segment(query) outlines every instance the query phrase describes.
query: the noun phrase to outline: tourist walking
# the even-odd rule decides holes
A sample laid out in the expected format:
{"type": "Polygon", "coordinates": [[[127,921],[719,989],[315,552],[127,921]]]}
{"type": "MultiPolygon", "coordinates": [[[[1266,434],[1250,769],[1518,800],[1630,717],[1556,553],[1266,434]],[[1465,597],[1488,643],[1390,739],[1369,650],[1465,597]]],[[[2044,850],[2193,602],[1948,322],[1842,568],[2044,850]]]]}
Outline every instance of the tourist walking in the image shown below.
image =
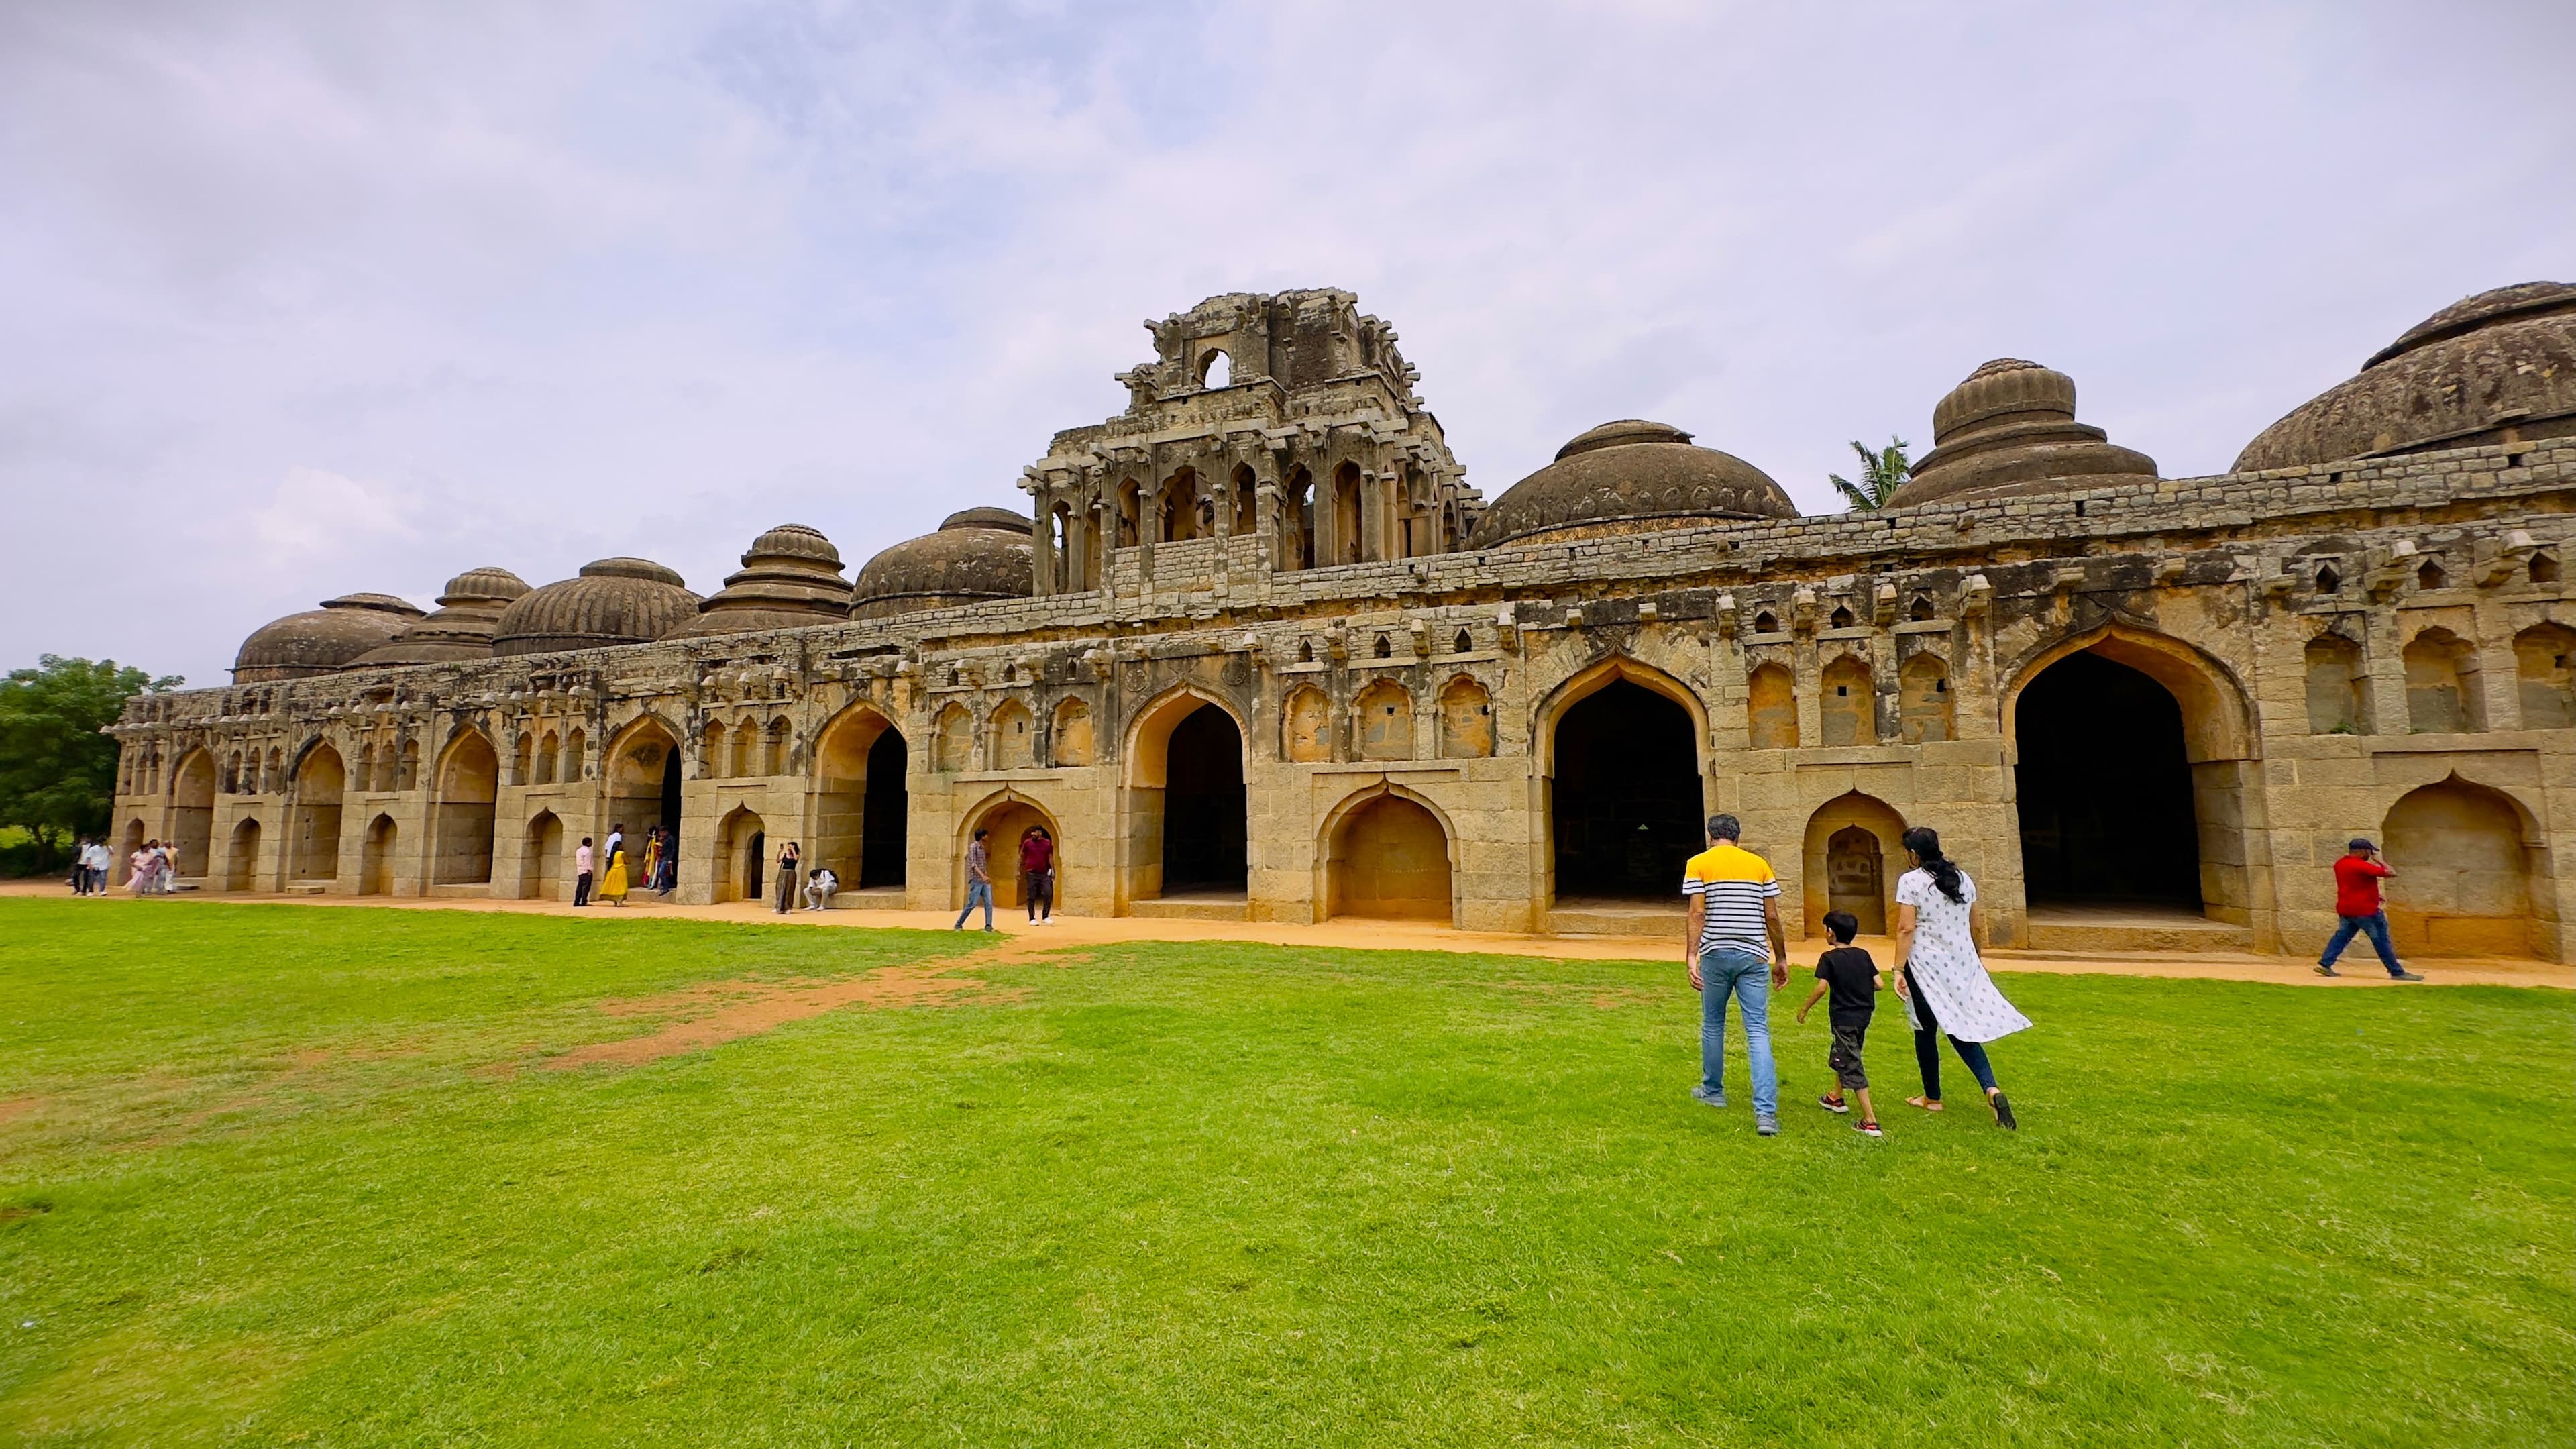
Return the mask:
{"type": "Polygon", "coordinates": [[[582,837],[575,853],[576,880],[572,905],[577,908],[588,907],[594,880],[594,854],[592,837],[582,837]]]}
{"type": "Polygon", "coordinates": [[[2359,836],[2348,841],[2347,853],[2334,862],[2338,923],[2315,969],[2320,976],[2338,976],[2335,963],[2356,934],[2367,934],[2388,975],[2397,981],[2420,982],[2425,978],[2404,968],[2396,955],[2382,899],[2380,881],[2395,877],[2371,840],[2359,836]]]}
{"type": "Polygon", "coordinates": [[[621,836],[612,833],[606,851],[606,863],[599,882],[598,896],[614,907],[622,907],[629,892],[628,857],[620,842],[621,836]]]}
{"type": "Polygon", "coordinates": [[[967,898],[965,906],[952,929],[963,930],[966,922],[978,905],[982,906],[985,916],[984,930],[995,931],[993,898],[989,870],[989,851],[985,843],[989,831],[977,827],[966,851],[964,861],[967,883],[967,898]]]}
{"type": "Polygon", "coordinates": [[[1023,898],[1031,925],[1051,926],[1055,876],[1054,841],[1043,825],[1030,827],[1020,842],[1020,864],[1023,881],[1023,898]]]}
{"type": "Polygon", "coordinates": [[[656,827],[663,846],[662,856],[657,873],[652,883],[658,894],[668,897],[676,887],[678,870],[678,851],[675,831],[667,827],[656,827]]]}
{"type": "Polygon", "coordinates": [[[1947,1033],[1957,1055],[1978,1081],[2001,1128],[2018,1129],[2012,1106],[1998,1084],[1984,1045],[2032,1025],[2000,992],[1985,969],[1976,944],[1978,921],[1975,882],[1943,854],[1937,831],[1916,826],[1901,837],[1913,866],[1898,882],[1897,993],[1907,1004],[1924,1094],[1907,1102],[1928,1111],[1942,1111],[1938,1036],[1947,1033]]]}
{"type": "Polygon", "coordinates": [[[87,886],[86,893],[94,897],[102,897],[106,894],[108,877],[113,866],[113,858],[110,849],[103,840],[93,839],[88,844],[83,854],[83,864],[86,868],[87,886]]]}
{"type": "Polygon", "coordinates": [[[641,861],[640,882],[645,889],[656,889],[665,853],[665,832],[657,825],[648,829],[641,861]]]}
{"type": "Polygon", "coordinates": [[[148,841],[130,855],[127,862],[129,874],[128,888],[131,894],[138,897],[150,893],[153,885],[154,851],[158,841],[148,841]]]}
{"type": "Polygon", "coordinates": [[[1827,1063],[1836,1075],[1836,1088],[1818,1099],[1819,1105],[1836,1114],[1847,1114],[1854,1100],[1862,1112],[1856,1131],[1874,1138],[1882,1136],[1861,1057],[1880,982],[1879,968],[1867,951],[1854,945],[1859,922],[1851,913],[1835,909],[1821,918],[1832,946],[1821,954],[1816,968],[1816,987],[1797,1012],[1797,1021],[1803,1026],[1812,1007],[1831,992],[1828,1019],[1832,1041],[1827,1063]]]}
{"type": "Polygon", "coordinates": [[[77,897],[89,895],[89,873],[91,842],[88,837],[79,837],[74,854],[70,882],[77,897]]]}
{"type": "Polygon", "coordinates": [[[791,839],[780,853],[776,864],[777,888],[775,913],[787,914],[794,903],[797,876],[801,857],[799,844],[791,839]]]}
{"type": "Polygon", "coordinates": [[[1701,1047],[1704,1078],[1691,1095],[1710,1106],[1727,1106],[1723,1080],[1725,1029],[1729,996],[1741,1003],[1752,1084],[1756,1132],[1764,1137],[1778,1134],[1778,1084],[1767,1018],[1769,990],[1788,984],[1785,932],[1778,911],[1779,884],[1767,861],[1740,846],[1741,825],[1731,814],[1716,814],[1705,822],[1710,848],[1687,862],[1683,891],[1687,899],[1685,956],[1690,984],[1702,997],[1701,1047]]]}
{"type": "Polygon", "coordinates": [[[808,882],[804,891],[808,910],[823,911],[831,909],[838,882],[836,873],[826,866],[818,866],[808,873],[808,882]]]}

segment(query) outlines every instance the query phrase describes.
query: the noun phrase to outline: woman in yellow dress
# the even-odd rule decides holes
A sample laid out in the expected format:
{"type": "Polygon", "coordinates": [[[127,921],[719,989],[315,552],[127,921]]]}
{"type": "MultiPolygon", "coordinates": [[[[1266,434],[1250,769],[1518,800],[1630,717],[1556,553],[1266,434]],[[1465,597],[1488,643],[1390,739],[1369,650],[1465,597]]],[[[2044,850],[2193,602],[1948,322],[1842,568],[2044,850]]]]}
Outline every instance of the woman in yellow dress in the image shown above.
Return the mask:
{"type": "Polygon", "coordinates": [[[622,907],[629,889],[626,860],[627,853],[621,841],[614,850],[596,894],[613,906],[622,907]]]}

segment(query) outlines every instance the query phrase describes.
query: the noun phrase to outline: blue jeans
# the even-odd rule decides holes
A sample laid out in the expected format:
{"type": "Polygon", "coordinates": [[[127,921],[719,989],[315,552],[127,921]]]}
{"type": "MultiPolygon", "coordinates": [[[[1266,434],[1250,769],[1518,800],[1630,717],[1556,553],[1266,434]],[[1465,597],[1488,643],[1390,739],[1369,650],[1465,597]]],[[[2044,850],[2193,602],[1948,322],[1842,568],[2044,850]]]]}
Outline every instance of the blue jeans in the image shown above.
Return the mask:
{"type": "Polygon", "coordinates": [[[1728,996],[1732,992],[1741,1002],[1752,1082],[1753,1104],[1757,1116],[1777,1116],[1778,1086],[1767,1015],[1770,980],[1769,963],[1766,956],[1733,948],[1716,948],[1701,952],[1703,1018],[1701,1037],[1704,1089],[1713,1095],[1723,1091],[1725,1036],[1728,996]]]}
{"type": "Polygon", "coordinates": [[[994,930],[994,912],[992,890],[990,881],[970,881],[968,885],[968,899],[953,929],[962,929],[979,903],[985,912],[985,930],[994,930]]]}
{"type": "Polygon", "coordinates": [[[2320,965],[2332,966],[2356,934],[2367,934],[2381,962],[2392,977],[2399,975],[2402,969],[2393,948],[2389,926],[2384,911],[2365,917],[2340,916],[2338,926],[2321,957],[2320,965]]]}

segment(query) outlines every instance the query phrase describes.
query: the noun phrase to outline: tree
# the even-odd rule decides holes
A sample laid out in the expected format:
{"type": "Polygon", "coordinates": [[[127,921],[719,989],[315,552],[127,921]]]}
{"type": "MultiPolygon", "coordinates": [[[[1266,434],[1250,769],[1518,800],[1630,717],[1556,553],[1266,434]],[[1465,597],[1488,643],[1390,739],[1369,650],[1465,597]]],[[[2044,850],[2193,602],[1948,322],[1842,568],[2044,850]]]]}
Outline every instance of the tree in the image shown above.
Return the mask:
{"type": "Polygon", "coordinates": [[[1857,484],[1839,475],[1829,475],[1830,481],[1852,511],[1874,511],[1887,507],[1895,492],[1910,476],[1911,464],[1906,453],[1910,445],[1903,440],[1892,437],[1890,446],[1877,453],[1856,440],[1849,443],[1863,464],[1862,478],[1857,484]]]}
{"type": "Polygon", "coordinates": [[[100,730],[120,717],[125,700],[136,693],[174,688],[185,682],[178,676],[151,677],[142,670],[101,661],[45,655],[37,668],[11,671],[0,683],[0,825],[25,828],[34,843],[38,871],[56,866],[72,836],[103,836],[111,825],[119,744],[100,730]]]}

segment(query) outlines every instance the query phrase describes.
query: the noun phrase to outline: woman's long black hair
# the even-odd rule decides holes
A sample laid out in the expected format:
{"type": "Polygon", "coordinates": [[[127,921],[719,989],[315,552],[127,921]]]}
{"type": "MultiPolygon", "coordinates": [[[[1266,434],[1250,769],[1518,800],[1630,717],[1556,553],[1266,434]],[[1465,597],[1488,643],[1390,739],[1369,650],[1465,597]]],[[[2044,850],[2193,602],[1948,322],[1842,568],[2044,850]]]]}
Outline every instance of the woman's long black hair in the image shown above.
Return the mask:
{"type": "Polygon", "coordinates": [[[1931,874],[1936,886],[1944,896],[1954,903],[1964,903],[1961,869],[1943,855],[1937,831],[1927,827],[1914,827],[1905,831],[1901,839],[1903,847],[1916,855],[1922,868],[1931,874]]]}

